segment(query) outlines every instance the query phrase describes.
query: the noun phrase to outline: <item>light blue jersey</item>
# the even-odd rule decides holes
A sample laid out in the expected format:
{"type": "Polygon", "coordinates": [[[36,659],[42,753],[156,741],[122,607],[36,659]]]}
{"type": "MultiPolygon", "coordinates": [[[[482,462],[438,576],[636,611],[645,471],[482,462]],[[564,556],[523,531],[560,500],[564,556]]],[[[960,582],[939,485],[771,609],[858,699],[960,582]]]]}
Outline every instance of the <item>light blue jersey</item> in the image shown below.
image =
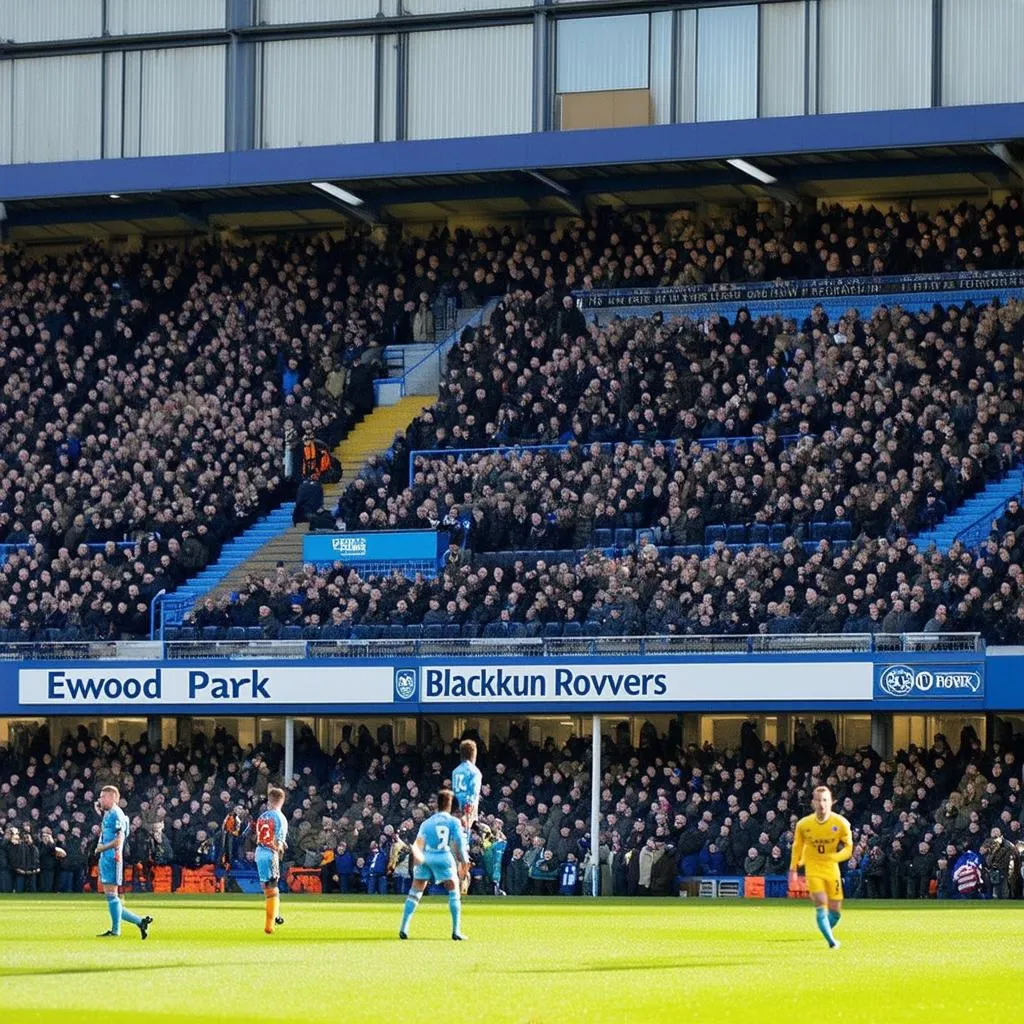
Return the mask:
{"type": "Polygon", "coordinates": [[[452,773],[452,786],[454,795],[461,811],[469,807],[478,807],[481,793],[482,781],[482,774],[475,764],[469,761],[463,761],[452,773]]]}
{"type": "MultiPolygon", "coordinates": [[[[101,885],[119,885],[123,884],[123,857],[116,847],[102,852],[99,857],[98,869],[101,885]]],[[[105,844],[114,841],[119,833],[126,842],[129,831],[129,820],[121,808],[116,805],[103,814],[101,827],[100,844],[105,844]]]]}
{"type": "Polygon", "coordinates": [[[447,812],[438,812],[422,823],[417,834],[417,839],[423,838],[423,862],[414,868],[414,879],[439,883],[456,880],[456,863],[451,851],[453,843],[457,850],[461,861],[466,861],[468,857],[463,830],[457,819],[447,812]]]}
{"type": "Polygon", "coordinates": [[[256,837],[257,848],[255,854],[255,861],[260,881],[264,886],[276,883],[280,875],[279,847],[283,847],[287,838],[288,824],[286,819],[279,809],[267,809],[251,825],[256,837]]]}

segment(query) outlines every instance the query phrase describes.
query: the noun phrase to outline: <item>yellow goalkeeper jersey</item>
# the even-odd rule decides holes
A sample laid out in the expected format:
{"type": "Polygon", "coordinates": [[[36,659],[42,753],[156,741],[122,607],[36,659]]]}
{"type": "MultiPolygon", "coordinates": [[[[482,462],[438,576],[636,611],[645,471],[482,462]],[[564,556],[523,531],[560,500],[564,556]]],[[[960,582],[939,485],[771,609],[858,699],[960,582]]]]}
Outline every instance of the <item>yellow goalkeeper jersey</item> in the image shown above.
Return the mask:
{"type": "Polygon", "coordinates": [[[822,822],[812,813],[799,820],[795,829],[790,868],[795,871],[800,863],[804,864],[806,877],[836,879],[840,877],[839,862],[849,859],[853,846],[851,826],[848,819],[833,812],[822,822]]]}

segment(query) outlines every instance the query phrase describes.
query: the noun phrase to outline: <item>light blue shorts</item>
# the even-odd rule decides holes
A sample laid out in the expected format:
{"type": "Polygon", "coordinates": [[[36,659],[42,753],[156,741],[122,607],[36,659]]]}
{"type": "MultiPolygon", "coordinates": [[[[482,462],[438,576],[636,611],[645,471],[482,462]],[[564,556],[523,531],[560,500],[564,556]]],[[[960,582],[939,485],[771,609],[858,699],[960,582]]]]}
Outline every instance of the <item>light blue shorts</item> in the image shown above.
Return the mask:
{"type": "Polygon", "coordinates": [[[442,857],[429,857],[422,863],[414,866],[413,878],[417,881],[425,881],[440,884],[448,881],[455,882],[457,878],[457,870],[454,858],[449,854],[442,857]]]}
{"type": "Polygon", "coordinates": [[[258,847],[255,853],[255,861],[260,882],[265,886],[278,883],[280,875],[280,865],[278,853],[266,847],[258,847]]]}
{"type": "Polygon", "coordinates": [[[116,885],[121,886],[123,882],[123,860],[116,855],[116,851],[112,849],[101,852],[99,857],[98,866],[99,878],[101,885],[116,885]]]}

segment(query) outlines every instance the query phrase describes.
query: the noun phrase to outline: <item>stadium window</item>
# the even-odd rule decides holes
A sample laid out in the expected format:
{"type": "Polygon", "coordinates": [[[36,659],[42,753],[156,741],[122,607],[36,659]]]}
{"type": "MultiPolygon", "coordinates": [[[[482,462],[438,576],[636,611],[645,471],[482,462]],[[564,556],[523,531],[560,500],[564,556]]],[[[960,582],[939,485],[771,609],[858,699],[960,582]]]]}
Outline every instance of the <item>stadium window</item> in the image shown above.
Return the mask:
{"type": "Polygon", "coordinates": [[[929,746],[933,743],[936,735],[941,734],[945,736],[947,742],[954,752],[960,751],[962,731],[966,728],[973,729],[984,751],[987,739],[986,730],[986,720],[984,715],[963,715],[947,714],[928,716],[925,743],[929,746]]]}
{"type": "Polygon", "coordinates": [[[147,733],[147,717],[131,717],[129,718],[105,718],[101,720],[101,734],[110,738],[117,742],[124,741],[131,743],[138,742],[139,738],[147,733]]]}
{"type": "Polygon", "coordinates": [[[840,726],[838,730],[841,750],[846,753],[852,753],[861,747],[870,745],[872,725],[871,715],[846,714],[839,716],[840,726]]]}
{"type": "MultiPolygon", "coordinates": [[[[26,753],[35,735],[48,722],[42,718],[0,718],[0,744],[8,747],[16,753],[26,753]]],[[[60,730],[55,728],[55,723],[51,723],[51,737],[60,730]]]]}
{"type": "Polygon", "coordinates": [[[897,750],[907,750],[910,745],[925,746],[925,715],[893,715],[892,736],[892,749],[897,750]]]}

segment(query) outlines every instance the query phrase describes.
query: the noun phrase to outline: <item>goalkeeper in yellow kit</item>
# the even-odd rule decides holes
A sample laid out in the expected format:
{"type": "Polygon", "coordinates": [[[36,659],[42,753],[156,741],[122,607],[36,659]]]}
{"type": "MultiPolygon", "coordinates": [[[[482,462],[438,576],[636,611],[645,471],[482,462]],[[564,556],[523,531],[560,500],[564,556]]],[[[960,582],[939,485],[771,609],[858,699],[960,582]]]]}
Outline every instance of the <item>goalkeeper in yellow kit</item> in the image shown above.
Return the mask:
{"type": "Polygon", "coordinates": [[[841,815],[832,812],[832,795],[827,786],[817,786],[813,792],[812,801],[814,813],[799,820],[795,828],[789,875],[790,886],[796,885],[798,866],[804,865],[809,896],[815,906],[818,928],[832,949],[840,945],[832,933],[840,919],[843,895],[839,864],[849,859],[853,851],[852,831],[849,821],[841,815]]]}

